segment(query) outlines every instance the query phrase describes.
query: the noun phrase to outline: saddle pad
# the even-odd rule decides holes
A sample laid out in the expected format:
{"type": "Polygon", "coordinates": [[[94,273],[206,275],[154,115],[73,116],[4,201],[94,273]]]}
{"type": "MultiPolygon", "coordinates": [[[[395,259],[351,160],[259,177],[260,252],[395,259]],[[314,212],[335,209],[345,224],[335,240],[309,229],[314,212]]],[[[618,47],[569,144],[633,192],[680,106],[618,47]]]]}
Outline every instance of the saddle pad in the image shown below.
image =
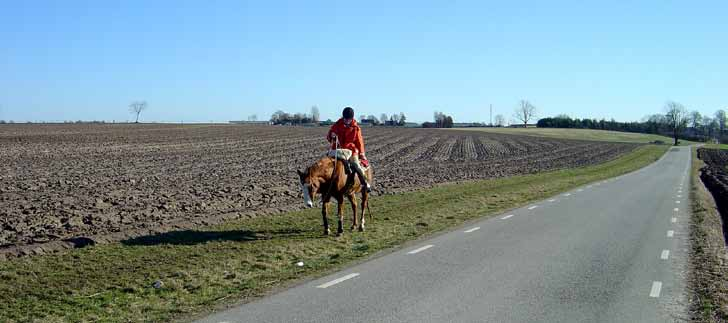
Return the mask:
{"type": "Polygon", "coordinates": [[[329,150],[328,154],[326,154],[330,157],[334,157],[338,159],[347,161],[351,158],[352,154],[352,151],[348,149],[337,149],[333,150],[329,150]]]}

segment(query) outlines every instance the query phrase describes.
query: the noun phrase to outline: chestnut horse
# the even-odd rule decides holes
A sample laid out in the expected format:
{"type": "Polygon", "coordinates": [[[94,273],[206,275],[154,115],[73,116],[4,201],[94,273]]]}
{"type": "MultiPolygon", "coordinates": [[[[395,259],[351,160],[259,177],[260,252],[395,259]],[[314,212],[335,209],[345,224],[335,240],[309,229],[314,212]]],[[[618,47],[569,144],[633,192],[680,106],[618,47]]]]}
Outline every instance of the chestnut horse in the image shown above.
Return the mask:
{"type": "MultiPolygon", "coordinates": [[[[364,231],[365,219],[365,211],[368,205],[369,193],[362,189],[359,180],[355,174],[346,175],[344,167],[344,162],[333,157],[325,156],[309,167],[303,172],[297,170],[302,188],[304,197],[305,204],[308,208],[313,207],[313,202],[318,193],[322,195],[322,212],[324,231],[324,235],[330,234],[327,216],[329,203],[332,196],[338,203],[338,220],[337,236],[343,234],[343,210],[344,196],[348,199],[352,207],[353,219],[351,230],[358,227],[358,231],[364,231]],[[357,221],[357,200],[355,194],[360,192],[362,196],[360,221],[357,221]]],[[[372,170],[371,165],[365,172],[370,184],[373,184],[372,170]]]]}

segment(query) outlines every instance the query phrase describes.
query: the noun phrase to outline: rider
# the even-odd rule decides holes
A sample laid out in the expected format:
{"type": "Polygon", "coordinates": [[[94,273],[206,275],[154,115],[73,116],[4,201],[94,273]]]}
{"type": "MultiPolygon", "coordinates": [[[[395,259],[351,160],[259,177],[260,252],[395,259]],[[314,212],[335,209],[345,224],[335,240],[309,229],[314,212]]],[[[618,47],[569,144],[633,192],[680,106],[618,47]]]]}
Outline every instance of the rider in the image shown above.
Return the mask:
{"type": "Polygon", "coordinates": [[[368,168],[368,161],[365,154],[364,143],[361,133],[361,129],[354,118],[354,110],[350,107],[346,107],[342,113],[342,118],[332,125],[327,135],[327,139],[332,145],[331,149],[336,150],[336,139],[338,138],[340,148],[343,152],[343,157],[349,160],[350,164],[358,176],[363,187],[367,192],[371,192],[371,186],[367,181],[362,168],[361,164],[368,168]]]}

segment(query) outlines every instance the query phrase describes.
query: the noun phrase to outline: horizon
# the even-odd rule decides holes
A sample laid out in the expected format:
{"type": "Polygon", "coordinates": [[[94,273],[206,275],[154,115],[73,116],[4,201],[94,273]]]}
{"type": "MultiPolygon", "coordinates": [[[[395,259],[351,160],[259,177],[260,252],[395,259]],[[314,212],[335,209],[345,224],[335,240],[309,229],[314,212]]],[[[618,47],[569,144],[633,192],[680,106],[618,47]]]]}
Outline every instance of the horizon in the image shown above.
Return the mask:
{"type": "Polygon", "coordinates": [[[728,25],[721,23],[727,2],[694,4],[649,2],[640,4],[494,3],[425,4],[414,2],[363,4],[268,2],[264,4],[223,2],[213,6],[198,3],[129,1],[121,4],[37,2],[0,4],[0,41],[6,45],[0,50],[7,63],[0,65],[0,85],[6,92],[0,98],[0,120],[43,122],[134,120],[127,107],[134,100],[145,100],[150,104],[139,121],[179,123],[244,121],[253,114],[266,121],[275,110],[308,113],[311,106],[319,106],[322,120],[336,120],[343,106],[355,107],[356,116],[405,113],[408,122],[430,122],[434,111],[442,111],[458,122],[490,122],[489,104],[511,124],[513,112],[521,98],[531,101],[538,109],[537,119],[565,114],[573,118],[632,122],[663,111],[664,104],[671,99],[711,117],[715,111],[728,107],[724,93],[728,85],[728,63],[720,56],[727,51],[728,25]]]}

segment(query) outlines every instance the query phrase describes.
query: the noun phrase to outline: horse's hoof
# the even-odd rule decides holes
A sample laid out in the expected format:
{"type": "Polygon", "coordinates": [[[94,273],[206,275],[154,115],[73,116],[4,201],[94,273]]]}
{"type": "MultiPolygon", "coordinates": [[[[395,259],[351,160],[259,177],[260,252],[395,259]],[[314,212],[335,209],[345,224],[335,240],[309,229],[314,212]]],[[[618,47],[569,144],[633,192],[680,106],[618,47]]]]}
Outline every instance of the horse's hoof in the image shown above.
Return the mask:
{"type": "Polygon", "coordinates": [[[336,237],[341,237],[343,234],[343,230],[342,232],[338,232],[336,233],[336,237]]]}
{"type": "Polygon", "coordinates": [[[359,232],[364,232],[365,230],[364,226],[359,226],[358,229],[359,232]]]}
{"type": "Polygon", "coordinates": [[[355,224],[354,226],[353,224],[350,228],[350,231],[354,231],[356,228],[355,224]]]}
{"type": "Polygon", "coordinates": [[[323,235],[327,236],[331,234],[330,230],[328,229],[326,229],[323,234],[323,235]]]}

